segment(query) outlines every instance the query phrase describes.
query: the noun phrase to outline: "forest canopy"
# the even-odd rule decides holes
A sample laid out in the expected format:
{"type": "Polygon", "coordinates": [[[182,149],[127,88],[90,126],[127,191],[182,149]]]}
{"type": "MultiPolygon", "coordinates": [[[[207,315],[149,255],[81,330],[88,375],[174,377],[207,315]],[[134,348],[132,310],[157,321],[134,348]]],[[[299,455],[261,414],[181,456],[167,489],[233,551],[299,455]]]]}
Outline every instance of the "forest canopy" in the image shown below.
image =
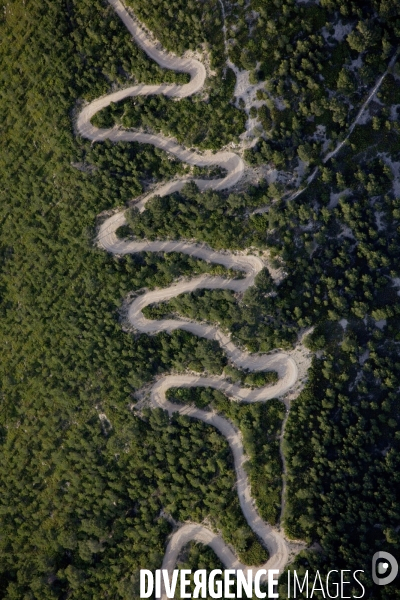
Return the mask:
{"type": "MultiPolygon", "coordinates": [[[[159,568],[172,527],[163,510],[175,521],[208,520],[245,562],[261,562],[268,556],[242,515],[236,491],[232,457],[226,440],[214,429],[198,421],[155,410],[136,411],[137,392],[165,372],[221,374],[249,386],[272,383],[276,376],[264,374],[264,381],[234,371],[220,345],[182,331],[147,336],[127,331],[122,308],[130,296],[205,272],[221,274],[221,268],[178,254],[149,253],[113,258],[94,244],[98,215],[123,206],[153,185],[190,172],[188,167],[152,146],[106,142],[91,144],[74,133],[74,120],[82,103],[131,83],[185,83],[188,76],[161,69],[136,46],[108,3],[98,0],[16,0],[2,10],[0,202],[0,400],[0,596],[6,600],[43,599],[137,598],[138,568],[159,568]]],[[[93,121],[159,131],[204,150],[236,143],[250,117],[253,123],[253,142],[244,153],[248,172],[261,174],[256,183],[231,193],[200,192],[193,184],[166,198],[155,197],[142,215],[130,207],[127,226],[120,235],[150,239],[194,239],[217,250],[264,252],[281,276],[275,282],[264,273],[245,294],[206,290],[147,308],[149,319],[172,313],[221,325],[239,346],[254,353],[292,347],[300,335],[313,328],[304,342],[316,355],[304,389],[291,404],[282,447],[286,465],[286,500],[282,526],[289,537],[319,544],[322,552],[299,556],[299,565],[366,570],[364,583],[370,591],[369,566],[374,551],[399,552],[399,459],[400,311],[398,303],[400,230],[399,68],[395,64],[341,151],[324,163],[324,157],[344,138],[362,103],[396,54],[400,32],[400,8],[395,0],[297,2],[284,0],[225,3],[229,58],[259,86],[256,104],[249,111],[233,98],[235,80],[226,62],[219,3],[215,1],[129,2],[133,8],[169,51],[203,48],[211,57],[207,96],[179,103],[161,98],[121,103],[93,121]],[[296,197],[289,196],[296,186],[306,188],[296,197]]],[[[283,464],[278,450],[284,406],[278,399],[259,406],[237,406],[219,392],[171,390],[176,399],[221,411],[241,430],[246,448],[252,492],[263,517],[271,523],[279,521],[283,464]]],[[[218,565],[208,551],[203,558],[191,549],[180,563],[218,565]]],[[[372,592],[376,598],[396,598],[396,584],[372,592]]]]}

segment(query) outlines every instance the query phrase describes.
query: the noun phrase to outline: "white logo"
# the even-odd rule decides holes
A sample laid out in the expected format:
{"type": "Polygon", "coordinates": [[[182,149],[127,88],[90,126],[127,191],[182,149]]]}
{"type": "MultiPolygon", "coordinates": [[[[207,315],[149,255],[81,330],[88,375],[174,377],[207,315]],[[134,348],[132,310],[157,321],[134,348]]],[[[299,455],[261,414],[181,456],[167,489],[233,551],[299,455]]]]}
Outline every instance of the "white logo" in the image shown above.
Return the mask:
{"type": "Polygon", "coordinates": [[[385,585],[389,584],[394,581],[398,573],[398,565],[397,561],[389,552],[380,551],[375,553],[372,559],[372,577],[375,584],[380,585],[385,585]],[[386,575],[383,577],[381,576],[386,575]]]}

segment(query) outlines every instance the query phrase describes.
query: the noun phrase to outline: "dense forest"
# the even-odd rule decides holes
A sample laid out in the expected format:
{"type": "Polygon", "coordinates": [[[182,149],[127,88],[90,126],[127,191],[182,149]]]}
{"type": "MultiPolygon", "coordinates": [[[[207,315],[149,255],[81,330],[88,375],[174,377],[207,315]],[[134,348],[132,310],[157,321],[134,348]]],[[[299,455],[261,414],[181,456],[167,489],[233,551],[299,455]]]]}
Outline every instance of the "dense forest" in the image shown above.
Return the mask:
{"type": "MultiPolygon", "coordinates": [[[[249,386],[275,380],[273,374],[259,379],[234,371],[218,345],[182,332],[152,336],[126,334],[120,310],[129,293],[167,285],[179,277],[208,272],[239,275],[180,254],[144,253],[117,259],[97,249],[93,243],[98,214],[123,205],[156,182],[189,173],[189,168],[151,146],[107,142],[92,145],[74,134],[74,117],[82,102],[129,83],[186,82],[188,76],[161,69],[136,47],[109,5],[101,0],[16,0],[2,9],[0,204],[0,337],[2,354],[0,388],[0,597],[6,600],[138,598],[138,568],[159,568],[173,522],[209,520],[245,562],[262,562],[267,555],[240,512],[228,443],[212,428],[184,417],[169,418],[161,411],[135,412],[136,392],[162,373],[192,371],[226,375],[249,386]]],[[[205,290],[145,310],[151,319],[172,313],[218,323],[251,352],[290,347],[307,327],[315,327],[304,343],[316,354],[305,389],[292,404],[283,439],[287,470],[284,528],[288,536],[320,544],[321,551],[301,554],[295,564],[321,570],[364,568],[369,598],[398,598],[398,586],[372,587],[369,561],[376,550],[399,553],[399,462],[400,310],[398,301],[400,240],[399,137],[400,78],[397,64],[387,75],[366,116],[337,155],[324,163],[322,158],[343,138],[363,101],[396,52],[400,33],[400,11],[397,0],[320,0],[320,4],[290,0],[225,1],[229,58],[240,68],[249,70],[252,83],[265,81],[252,108],[254,146],[244,152],[249,169],[266,166],[279,172],[275,183],[264,179],[244,192],[200,194],[193,184],[173,196],[153,199],[144,213],[129,209],[127,234],[147,238],[194,238],[216,249],[268,251],[274,265],[287,273],[278,286],[264,271],[245,295],[205,290]],[[296,184],[307,188],[298,197],[287,200],[296,184]],[[307,186],[307,177],[318,167],[317,177],[307,186]]],[[[157,97],[121,103],[94,117],[100,121],[159,131],[202,149],[237,143],[247,118],[242,104],[233,102],[234,75],[225,65],[221,12],[217,0],[161,2],[128,2],[166,48],[176,52],[202,47],[209,52],[213,73],[207,81],[206,96],[179,103],[157,97]]],[[[284,406],[276,400],[258,406],[239,406],[213,390],[171,390],[175,400],[214,408],[231,419],[243,434],[253,495],[264,518],[274,523],[279,517],[282,481],[278,442],[284,406]]],[[[219,566],[211,551],[192,546],[179,564],[219,566]]]]}

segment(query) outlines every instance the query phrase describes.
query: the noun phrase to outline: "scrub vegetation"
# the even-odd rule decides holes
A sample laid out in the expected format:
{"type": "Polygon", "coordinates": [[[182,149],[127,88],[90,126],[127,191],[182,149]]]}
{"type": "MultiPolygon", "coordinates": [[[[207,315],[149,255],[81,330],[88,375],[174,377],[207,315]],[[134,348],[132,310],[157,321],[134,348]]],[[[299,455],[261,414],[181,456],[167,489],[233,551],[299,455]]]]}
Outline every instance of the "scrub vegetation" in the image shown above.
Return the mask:
{"type": "MultiPolygon", "coordinates": [[[[264,561],[266,554],[240,512],[228,443],[212,427],[180,416],[170,419],[162,410],[134,411],[138,390],[162,373],[190,371],[235,377],[219,345],[180,331],[149,336],[125,333],[121,305],[129,292],[170,284],[175,278],[220,269],[181,255],[145,254],[113,258],[93,245],[97,214],[122,205],[156,182],[187,173],[189,168],[150,146],[107,142],[91,145],[73,134],[73,120],[79,103],[110,91],[113,84],[187,82],[187,76],[158,68],[134,44],[110,6],[100,0],[16,0],[2,10],[0,206],[0,337],[2,357],[0,368],[0,596],[6,600],[39,599],[138,598],[138,568],[160,568],[171,521],[208,520],[247,564],[264,561]]],[[[396,52],[400,31],[400,8],[395,0],[295,2],[291,0],[242,0],[226,4],[229,58],[240,68],[249,70],[252,82],[264,81],[255,109],[260,128],[256,145],[244,153],[250,167],[267,165],[279,173],[275,183],[260,182],[245,193],[199,193],[193,184],[167,198],[153,198],[142,215],[131,209],[125,234],[152,239],[195,239],[216,248],[269,250],[272,263],[286,274],[277,285],[265,272],[244,295],[205,290],[145,310],[152,319],[171,313],[221,324],[239,344],[256,353],[291,346],[307,327],[314,327],[305,344],[316,354],[305,389],[292,403],[283,441],[287,468],[284,528],[288,536],[320,544],[323,550],[306,559],[321,569],[366,569],[364,583],[370,590],[369,565],[375,550],[399,553],[399,457],[400,317],[399,298],[400,218],[399,69],[395,65],[341,152],[324,163],[323,156],[343,138],[363,101],[396,52]],[[287,192],[305,184],[307,176],[318,166],[318,174],[301,195],[288,200],[287,192]]],[[[217,1],[131,2],[132,8],[168,49],[178,53],[202,46],[212,52],[208,97],[178,103],[157,97],[124,102],[95,117],[104,123],[157,130],[205,150],[237,141],[247,117],[240,103],[233,104],[234,72],[226,70],[220,6],[217,1]]],[[[272,523],[278,520],[282,482],[278,440],[284,407],[279,401],[240,407],[215,390],[173,390],[176,400],[214,407],[233,421],[243,434],[252,489],[262,516],[272,523]]],[[[200,559],[194,545],[187,558],[190,564],[215,564],[209,551],[200,559]]],[[[374,598],[396,598],[395,584],[373,591],[374,598]]],[[[246,378],[241,383],[256,386],[266,383],[246,378]]]]}

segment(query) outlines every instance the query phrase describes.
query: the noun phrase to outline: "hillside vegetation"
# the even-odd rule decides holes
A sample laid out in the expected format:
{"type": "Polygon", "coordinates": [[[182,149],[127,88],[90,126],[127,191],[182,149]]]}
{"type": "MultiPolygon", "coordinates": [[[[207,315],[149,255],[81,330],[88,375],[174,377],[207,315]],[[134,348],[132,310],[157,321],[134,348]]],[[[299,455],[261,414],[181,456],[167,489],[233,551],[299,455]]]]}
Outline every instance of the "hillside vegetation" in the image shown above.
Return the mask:
{"type": "MultiPolygon", "coordinates": [[[[0,596],[6,600],[39,599],[138,598],[138,568],[159,568],[171,527],[162,510],[178,521],[208,519],[245,561],[264,561],[266,554],[240,512],[228,444],[216,431],[200,422],[180,417],[170,419],[161,411],[135,412],[136,392],[163,372],[192,370],[220,374],[228,362],[218,345],[183,332],[145,336],[124,332],[124,302],[128,294],[214,268],[180,255],[146,254],[114,259],[94,246],[96,215],[125,203],[152,184],[188,170],[154,147],[132,144],[90,144],[74,135],[73,121],[80,103],[110,91],[112,84],[187,81],[187,76],[160,69],[135,47],[111,8],[100,0],[17,0],[2,7],[0,205],[0,349],[0,418],[0,596]]],[[[305,342],[316,354],[306,388],[292,404],[283,444],[287,463],[287,496],[283,526],[289,536],[319,543],[323,551],[308,558],[319,569],[366,569],[364,583],[370,591],[370,560],[376,550],[399,551],[399,459],[400,313],[398,291],[400,241],[399,128],[400,83],[397,66],[388,74],[366,117],[337,156],[323,164],[322,156],[344,137],[363,100],[396,51],[400,34],[400,8],[395,0],[295,2],[291,0],[255,0],[226,5],[230,59],[251,72],[252,81],[267,81],[258,94],[261,106],[253,106],[257,143],[244,154],[250,168],[268,165],[279,171],[275,184],[263,180],[243,194],[201,194],[192,186],[167,198],[152,200],[145,214],[130,212],[130,234],[152,238],[195,238],[217,248],[269,250],[274,264],[288,273],[278,286],[265,276],[243,295],[207,291],[147,309],[155,317],[171,312],[220,323],[248,350],[265,352],[277,347],[290,347],[305,328],[315,327],[305,342]],[[289,202],[286,195],[296,184],[285,175],[300,165],[298,185],[318,166],[318,175],[302,194],[289,202]],[[261,205],[267,211],[252,214],[261,205]]],[[[247,118],[240,103],[233,105],[233,73],[224,71],[222,20],[217,1],[131,2],[132,7],[166,47],[177,52],[215,40],[208,104],[146,99],[136,108],[126,103],[103,117],[132,126],[142,125],[178,137],[202,148],[215,148],[237,139],[247,118]]],[[[252,488],[264,516],[277,520],[281,482],[276,442],[282,417],[277,400],[264,407],[235,409],[221,396],[209,400],[238,424],[247,440],[252,488]],[[269,487],[264,489],[255,473],[255,463],[263,467],[269,487]],[[263,417],[273,422],[258,439],[263,417]]],[[[397,598],[395,585],[373,590],[374,598],[397,598]]],[[[188,564],[213,564],[208,552],[201,559],[192,549],[188,564]]]]}

